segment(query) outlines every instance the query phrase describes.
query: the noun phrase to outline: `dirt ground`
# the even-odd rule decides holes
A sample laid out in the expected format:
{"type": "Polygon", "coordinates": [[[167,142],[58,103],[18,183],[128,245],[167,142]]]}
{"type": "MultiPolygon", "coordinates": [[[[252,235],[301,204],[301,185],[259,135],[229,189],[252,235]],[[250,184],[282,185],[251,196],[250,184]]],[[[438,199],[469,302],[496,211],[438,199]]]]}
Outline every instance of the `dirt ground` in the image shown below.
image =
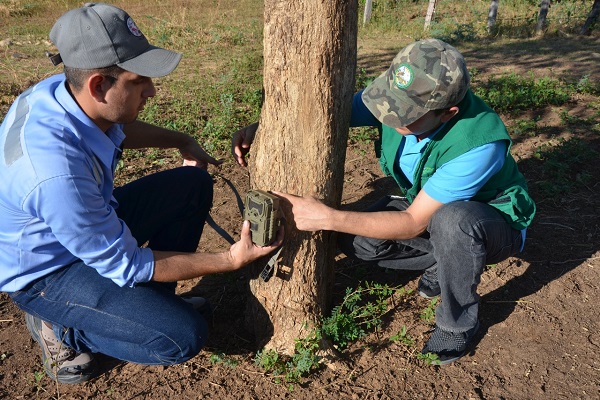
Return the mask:
{"type": "MultiPolygon", "coordinates": [[[[538,118],[539,133],[534,136],[516,136],[513,150],[538,205],[538,212],[529,232],[524,252],[486,270],[479,287],[481,328],[468,355],[452,365],[441,367],[429,365],[415,358],[427,338],[430,325],[418,317],[429,302],[414,293],[386,315],[382,329],[351,345],[335,368],[326,367],[292,387],[277,383],[254,364],[253,339],[243,326],[247,286],[245,271],[180,283],[179,292],[191,292],[207,296],[215,307],[208,347],[191,361],[173,367],[150,367],[118,362],[98,355],[106,372],[91,381],[77,386],[59,385],[40,374],[39,349],[27,332],[22,314],[11,302],[6,294],[0,294],[0,398],[13,399],[320,399],[600,399],[600,325],[595,300],[600,291],[600,189],[600,162],[573,167],[594,177],[591,184],[561,197],[545,198],[540,189],[542,183],[553,177],[543,176],[543,165],[533,154],[541,144],[576,136],[586,141],[590,147],[600,152],[600,136],[587,126],[570,126],[566,129],[559,119],[560,112],[582,119],[595,117],[598,124],[598,98],[581,97],[563,106],[534,110],[515,116],[502,116],[508,126],[523,118],[538,118]],[[409,346],[388,340],[405,325],[416,344],[409,346]],[[587,106],[595,100],[595,110],[587,106]]],[[[483,45],[462,48],[470,68],[476,68],[480,77],[511,71],[575,79],[588,75],[600,80],[600,41],[598,37],[585,38],[564,36],[541,40],[527,40],[489,48],[483,45]]],[[[393,183],[383,176],[368,144],[351,142],[347,150],[345,187],[342,208],[359,209],[393,188],[393,183]]],[[[418,276],[390,272],[352,263],[342,258],[337,262],[334,301],[341,299],[347,286],[354,287],[362,280],[416,288],[418,276]]],[[[213,218],[230,232],[238,235],[240,222],[234,196],[223,180],[216,177],[213,218]]],[[[371,49],[369,43],[361,43],[359,64],[371,72],[386,69],[396,50],[371,49]]],[[[218,172],[233,182],[242,194],[249,188],[246,172],[228,160],[218,172]]],[[[200,245],[201,250],[225,249],[228,244],[207,226],[200,245]]],[[[148,174],[155,167],[136,165],[148,174]]]]}

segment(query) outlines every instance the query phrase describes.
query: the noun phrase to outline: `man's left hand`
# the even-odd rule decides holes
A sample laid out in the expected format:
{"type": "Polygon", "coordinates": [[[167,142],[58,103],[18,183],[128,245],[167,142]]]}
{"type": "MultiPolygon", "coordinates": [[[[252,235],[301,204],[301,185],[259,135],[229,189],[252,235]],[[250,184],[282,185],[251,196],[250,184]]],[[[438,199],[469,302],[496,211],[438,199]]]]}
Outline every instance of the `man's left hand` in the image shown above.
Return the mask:
{"type": "Polygon", "coordinates": [[[186,146],[179,149],[181,154],[184,159],[183,166],[194,166],[205,170],[208,168],[208,164],[212,164],[218,166],[222,164],[224,160],[218,160],[214,158],[201,148],[199,144],[195,140],[191,140],[186,146]]]}

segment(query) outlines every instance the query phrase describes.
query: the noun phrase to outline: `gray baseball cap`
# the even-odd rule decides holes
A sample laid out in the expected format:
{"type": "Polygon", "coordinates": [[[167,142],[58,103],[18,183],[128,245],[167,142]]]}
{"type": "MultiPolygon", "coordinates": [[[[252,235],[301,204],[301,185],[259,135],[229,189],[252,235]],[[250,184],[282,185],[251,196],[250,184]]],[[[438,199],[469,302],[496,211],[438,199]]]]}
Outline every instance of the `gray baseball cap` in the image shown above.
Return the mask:
{"type": "Polygon", "coordinates": [[[68,11],[59,18],[51,30],[50,38],[59,50],[60,57],[55,56],[53,61],[56,65],[62,61],[67,67],[82,69],[91,69],[102,68],[116,65],[128,71],[147,77],[159,77],[167,75],[175,69],[181,58],[181,54],[151,45],[129,15],[124,11],[114,6],[102,3],[86,3],[83,7],[68,11]]]}
{"type": "Polygon", "coordinates": [[[389,69],[377,78],[363,91],[362,98],[364,103],[377,119],[384,124],[396,128],[402,128],[414,122],[429,111],[447,108],[457,105],[464,97],[469,89],[470,78],[465,61],[460,52],[450,45],[438,39],[426,39],[409,44],[396,55],[389,69]]]}

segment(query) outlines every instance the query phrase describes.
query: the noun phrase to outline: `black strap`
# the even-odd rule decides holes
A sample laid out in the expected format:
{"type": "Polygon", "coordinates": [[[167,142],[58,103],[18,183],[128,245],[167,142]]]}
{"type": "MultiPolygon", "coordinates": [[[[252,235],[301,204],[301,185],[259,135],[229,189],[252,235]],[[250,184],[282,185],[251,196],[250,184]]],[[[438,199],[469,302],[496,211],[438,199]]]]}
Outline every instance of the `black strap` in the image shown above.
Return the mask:
{"type": "Polygon", "coordinates": [[[206,218],[206,223],[212,228],[222,237],[232,245],[236,242],[230,234],[224,229],[217,224],[209,213],[206,218]]]}
{"type": "MultiPolygon", "coordinates": [[[[231,244],[233,244],[237,241],[224,229],[215,222],[210,213],[206,216],[206,223],[218,233],[222,237],[231,244]]],[[[243,219],[244,213],[244,203],[238,191],[230,180],[224,177],[223,175],[214,173],[213,177],[219,177],[224,180],[226,184],[230,187],[234,194],[237,202],[238,208],[243,219]]]]}

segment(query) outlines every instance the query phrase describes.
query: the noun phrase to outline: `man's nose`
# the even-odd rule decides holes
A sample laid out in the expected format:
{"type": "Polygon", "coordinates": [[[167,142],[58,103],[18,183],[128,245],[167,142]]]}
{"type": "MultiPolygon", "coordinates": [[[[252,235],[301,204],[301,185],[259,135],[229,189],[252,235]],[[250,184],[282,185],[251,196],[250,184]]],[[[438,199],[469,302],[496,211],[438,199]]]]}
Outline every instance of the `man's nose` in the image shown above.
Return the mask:
{"type": "Polygon", "coordinates": [[[156,89],[153,82],[151,81],[150,81],[143,93],[143,96],[146,98],[154,97],[156,94],[156,89]]]}

